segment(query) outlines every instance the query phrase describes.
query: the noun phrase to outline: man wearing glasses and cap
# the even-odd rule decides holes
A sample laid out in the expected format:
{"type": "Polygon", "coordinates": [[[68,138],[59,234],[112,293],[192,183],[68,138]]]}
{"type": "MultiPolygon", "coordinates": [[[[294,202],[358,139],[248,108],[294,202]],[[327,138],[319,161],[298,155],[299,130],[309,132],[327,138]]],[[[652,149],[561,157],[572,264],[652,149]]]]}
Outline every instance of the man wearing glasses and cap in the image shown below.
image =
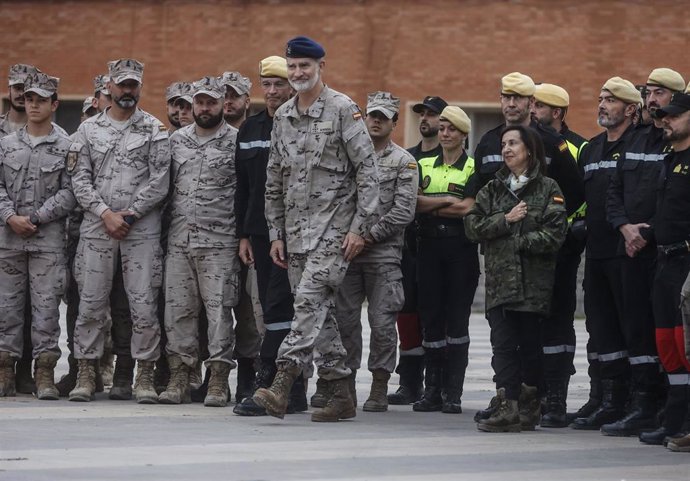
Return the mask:
{"type": "Polygon", "coordinates": [[[120,59],[109,63],[110,80],[107,85],[114,103],[105,111],[80,125],[68,155],[67,170],[71,174],[74,193],[84,212],[74,269],[81,296],[74,336],[75,350],[79,370],[77,385],[68,398],[72,401],[91,401],[95,390],[95,369],[97,361],[103,354],[108,303],[118,256],[122,261],[123,280],[130,306],[132,322],[131,355],[139,363],[134,390],[138,403],[154,403],[159,400],[153,384],[153,366],[159,355],[160,328],[157,316],[158,291],[162,284],[161,205],[168,193],[170,157],[167,129],[160,121],[137,107],[142,88],[143,64],[133,59],[120,59]]]}
{"type": "Polygon", "coordinates": [[[271,415],[282,418],[286,410],[290,389],[295,379],[311,361],[314,350],[319,375],[328,382],[330,395],[325,407],[312,413],[312,422],[333,422],[357,416],[347,381],[352,372],[345,364],[347,354],[343,346],[334,316],[336,292],[346,273],[349,263],[364,250],[366,238],[376,218],[378,199],[378,178],[374,148],[358,107],[350,98],[325,86],[322,76],[325,52],[322,46],[307,37],[296,37],[288,42],[286,50],[289,83],[298,93],[277,110],[274,120],[266,186],[266,216],[272,243],[270,253],[275,264],[287,269],[295,297],[295,312],[290,331],[281,344],[277,360],[278,372],[270,388],[257,390],[253,399],[271,415]]]}

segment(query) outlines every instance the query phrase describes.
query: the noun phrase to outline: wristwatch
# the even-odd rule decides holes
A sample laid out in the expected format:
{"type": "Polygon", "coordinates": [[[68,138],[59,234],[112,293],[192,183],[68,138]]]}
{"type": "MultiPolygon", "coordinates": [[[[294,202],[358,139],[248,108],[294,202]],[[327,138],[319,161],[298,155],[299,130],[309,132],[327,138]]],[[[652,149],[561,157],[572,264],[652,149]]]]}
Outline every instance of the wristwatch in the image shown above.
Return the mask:
{"type": "Polygon", "coordinates": [[[30,216],[29,219],[32,224],[36,226],[39,226],[40,224],[40,219],[36,213],[37,212],[33,212],[30,216]]]}

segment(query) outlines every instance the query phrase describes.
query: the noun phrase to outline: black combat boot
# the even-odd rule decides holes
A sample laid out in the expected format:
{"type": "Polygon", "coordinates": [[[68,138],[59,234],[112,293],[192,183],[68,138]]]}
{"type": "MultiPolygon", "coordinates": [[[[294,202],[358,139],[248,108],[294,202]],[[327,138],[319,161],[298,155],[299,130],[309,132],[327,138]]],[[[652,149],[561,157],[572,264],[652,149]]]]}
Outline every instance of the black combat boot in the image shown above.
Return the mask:
{"type": "Polygon", "coordinates": [[[569,381],[569,377],[559,379],[546,381],[546,404],[545,409],[542,414],[540,425],[542,427],[560,428],[567,427],[568,423],[566,415],[566,404],[567,392],[569,381]]]}
{"type": "Polygon", "coordinates": [[[684,429],[684,423],[688,409],[688,398],[689,400],[688,386],[682,385],[671,385],[668,389],[664,418],[661,427],[651,432],[643,432],[639,434],[639,440],[645,444],[656,445],[662,445],[666,438],[674,437],[681,434],[684,429]]]}
{"type": "Polygon", "coordinates": [[[468,344],[460,345],[448,345],[447,352],[444,379],[442,413],[462,413],[461,400],[463,389],[465,376],[468,360],[468,344]]]}
{"type": "Polygon", "coordinates": [[[567,423],[571,423],[578,418],[587,418],[596,410],[600,407],[602,398],[602,393],[601,380],[593,377],[590,381],[590,389],[588,401],[576,412],[566,414],[567,423]]]}
{"type": "Polygon", "coordinates": [[[237,386],[235,399],[238,404],[244,399],[252,396],[254,389],[253,387],[255,382],[256,374],[254,359],[250,358],[237,358],[237,386]]]}
{"type": "Polygon", "coordinates": [[[601,432],[606,435],[623,437],[628,436],[638,436],[642,431],[655,429],[657,427],[656,420],[656,393],[636,391],[633,395],[630,412],[623,418],[615,422],[602,425],[601,432]]]}
{"type": "Polygon", "coordinates": [[[391,405],[406,405],[415,402],[422,398],[423,392],[424,362],[424,356],[401,356],[396,371],[400,375],[399,387],[395,393],[388,394],[388,403],[391,405]]]}
{"type": "Polygon", "coordinates": [[[602,385],[602,402],[599,408],[594,411],[591,415],[585,418],[576,418],[570,426],[571,428],[581,430],[598,430],[605,424],[614,422],[624,416],[626,403],[628,394],[627,384],[624,380],[616,379],[603,379],[601,383],[602,385]]]}
{"type": "Polygon", "coordinates": [[[427,349],[425,354],[426,372],[426,384],[422,398],[413,404],[413,410],[419,412],[426,412],[441,411],[443,404],[442,396],[443,382],[443,349],[427,349]]]}

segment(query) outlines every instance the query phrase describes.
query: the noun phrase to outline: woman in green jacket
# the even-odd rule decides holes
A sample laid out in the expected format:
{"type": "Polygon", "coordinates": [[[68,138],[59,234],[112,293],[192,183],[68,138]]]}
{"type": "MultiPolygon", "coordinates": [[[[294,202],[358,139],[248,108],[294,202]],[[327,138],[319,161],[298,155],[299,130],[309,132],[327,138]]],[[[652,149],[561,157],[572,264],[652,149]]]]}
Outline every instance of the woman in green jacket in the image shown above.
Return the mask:
{"type": "Polygon", "coordinates": [[[557,252],[564,240],[567,228],[566,214],[563,195],[554,180],[543,175],[545,168],[544,149],[539,135],[530,128],[521,126],[508,126],[501,135],[502,155],[505,164],[492,181],[479,191],[474,207],[465,218],[465,227],[468,238],[483,244],[485,259],[486,281],[486,314],[491,330],[491,338],[497,394],[490,404],[490,417],[478,420],[478,429],[490,432],[533,430],[540,418],[538,390],[541,380],[541,363],[540,322],[549,313],[557,252]]]}

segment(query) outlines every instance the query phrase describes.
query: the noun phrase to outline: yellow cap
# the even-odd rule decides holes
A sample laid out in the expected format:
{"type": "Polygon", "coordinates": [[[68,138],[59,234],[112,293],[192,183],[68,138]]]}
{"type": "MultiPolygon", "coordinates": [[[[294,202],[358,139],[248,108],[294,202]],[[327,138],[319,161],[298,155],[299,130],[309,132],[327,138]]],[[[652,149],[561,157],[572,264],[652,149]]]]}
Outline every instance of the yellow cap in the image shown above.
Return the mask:
{"type": "Polygon", "coordinates": [[[501,94],[516,95],[527,97],[533,96],[535,92],[535,85],[531,77],[517,72],[513,72],[503,77],[502,79],[501,94]]]}
{"type": "Polygon", "coordinates": [[[536,85],[534,97],[538,101],[550,106],[563,108],[569,106],[569,95],[566,90],[559,86],[554,84],[542,83],[543,84],[536,85]]]}
{"type": "Polygon", "coordinates": [[[285,58],[278,56],[270,56],[260,61],[260,77],[278,77],[287,79],[287,63],[285,58]]]}
{"type": "Polygon", "coordinates": [[[647,81],[647,85],[654,85],[664,87],[674,91],[681,92],[685,89],[685,82],[682,76],[677,72],[668,68],[657,68],[652,71],[649,76],[647,81]]]}
{"type": "Polygon", "coordinates": [[[459,130],[466,134],[470,133],[471,127],[471,123],[470,119],[466,113],[459,107],[455,106],[446,106],[440,115],[440,120],[447,120],[459,130]]]}
{"type": "Polygon", "coordinates": [[[612,77],[602,86],[602,90],[607,90],[615,97],[622,101],[627,103],[640,104],[642,103],[642,99],[641,95],[632,82],[618,77],[612,77]]]}

